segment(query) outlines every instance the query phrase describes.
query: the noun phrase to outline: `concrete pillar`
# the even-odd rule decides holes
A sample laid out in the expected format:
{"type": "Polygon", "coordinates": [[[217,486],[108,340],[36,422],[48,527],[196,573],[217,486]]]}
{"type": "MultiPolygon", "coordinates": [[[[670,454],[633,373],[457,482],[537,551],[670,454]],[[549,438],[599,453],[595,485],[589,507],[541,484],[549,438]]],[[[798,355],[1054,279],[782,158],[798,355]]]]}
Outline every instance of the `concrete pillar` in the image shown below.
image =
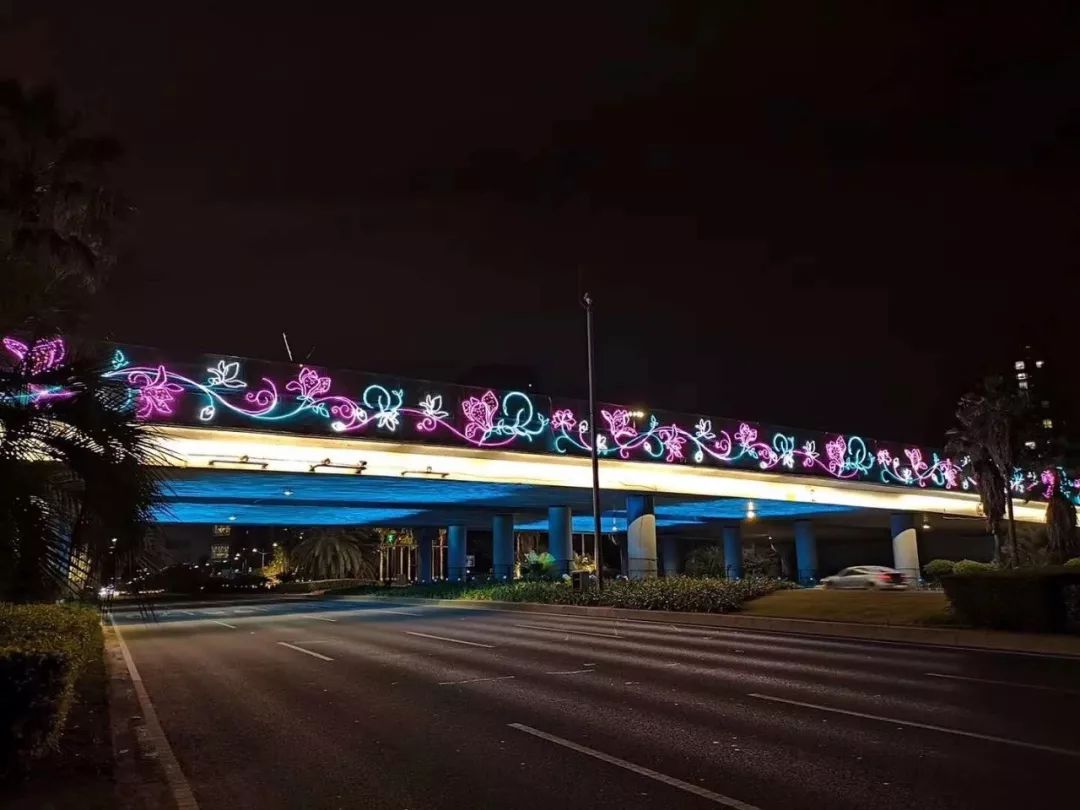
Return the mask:
{"type": "Polygon", "coordinates": [[[462,525],[450,525],[448,531],[448,547],[447,578],[451,581],[465,581],[467,569],[466,564],[466,553],[467,531],[466,527],[462,525]]]}
{"type": "Polygon", "coordinates": [[[498,514],[493,516],[492,529],[492,550],[493,574],[496,580],[509,580],[513,578],[514,570],[514,526],[512,514],[498,514]]]}
{"type": "Polygon", "coordinates": [[[630,579],[656,578],[657,574],[657,560],[656,527],[653,496],[649,495],[636,494],[627,496],[627,574],[630,579]]]}
{"type": "Polygon", "coordinates": [[[572,512],[569,506],[553,506],[548,508],[548,551],[554,557],[556,574],[569,573],[573,557],[572,540],[572,512]]]}
{"type": "Polygon", "coordinates": [[[668,536],[662,538],[661,543],[661,554],[663,569],[663,576],[669,577],[678,575],[681,562],[676,538],[668,536]]]}
{"type": "Polygon", "coordinates": [[[722,527],[725,569],[727,578],[737,579],[743,577],[743,556],[741,530],[740,525],[732,525],[722,527]]]}
{"type": "Polygon", "coordinates": [[[818,579],[818,565],[817,546],[813,523],[809,520],[799,520],[794,523],[797,576],[796,581],[805,584],[815,584],[818,579]]]}
{"type": "Polygon", "coordinates": [[[912,583],[917,582],[921,572],[919,557],[917,531],[915,527],[914,516],[910,513],[893,513],[890,517],[890,526],[892,537],[894,567],[903,574],[912,583]]]}
{"type": "Polygon", "coordinates": [[[434,540],[437,535],[437,529],[426,527],[417,530],[416,539],[418,550],[418,565],[417,580],[421,583],[431,582],[433,578],[432,563],[433,546],[434,540]]]}

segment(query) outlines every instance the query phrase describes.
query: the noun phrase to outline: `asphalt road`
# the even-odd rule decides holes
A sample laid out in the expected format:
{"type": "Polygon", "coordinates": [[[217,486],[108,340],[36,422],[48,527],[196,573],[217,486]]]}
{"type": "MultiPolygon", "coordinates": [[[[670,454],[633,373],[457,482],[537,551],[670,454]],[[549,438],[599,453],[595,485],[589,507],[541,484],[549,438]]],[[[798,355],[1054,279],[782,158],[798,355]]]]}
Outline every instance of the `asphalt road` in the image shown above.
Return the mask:
{"type": "Polygon", "coordinates": [[[599,619],[379,603],[327,602],[159,609],[153,618],[121,613],[115,616],[180,766],[202,808],[628,808],[651,807],[822,808],[1055,807],[1075,802],[1080,756],[1080,661],[599,619]]]}

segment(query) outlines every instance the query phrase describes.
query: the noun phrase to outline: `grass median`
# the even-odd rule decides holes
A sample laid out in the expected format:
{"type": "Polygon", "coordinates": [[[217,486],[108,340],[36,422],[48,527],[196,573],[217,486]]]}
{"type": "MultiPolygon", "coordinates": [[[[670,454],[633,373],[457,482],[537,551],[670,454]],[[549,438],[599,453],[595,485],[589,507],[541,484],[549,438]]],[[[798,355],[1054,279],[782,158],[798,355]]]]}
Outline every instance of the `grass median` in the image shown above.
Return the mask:
{"type": "Polygon", "coordinates": [[[937,626],[954,623],[945,593],[932,591],[873,591],[804,589],[777,591],[748,602],[743,606],[742,613],[754,616],[912,626],[937,626]]]}

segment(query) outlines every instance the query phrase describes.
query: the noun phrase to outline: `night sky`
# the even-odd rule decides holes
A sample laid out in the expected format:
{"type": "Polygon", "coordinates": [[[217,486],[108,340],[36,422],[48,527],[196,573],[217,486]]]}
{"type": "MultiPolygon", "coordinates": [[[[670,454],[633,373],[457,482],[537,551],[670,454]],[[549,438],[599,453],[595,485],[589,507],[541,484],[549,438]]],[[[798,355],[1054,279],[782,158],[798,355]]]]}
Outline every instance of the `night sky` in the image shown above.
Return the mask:
{"type": "Polygon", "coordinates": [[[1080,152],[1080,11],[1049,11],[1037,4],[658,2],[542,4],[71,2],[0,0],[0,75],[54,83],[94,127],[121,138],[128,153],[117,179],[139,209],[95,329],[121,341],[284,359],[280,331],[287,329],[295,352],[318,364],[454,380],[471,366],[500,363],[532,367],[545,391],[576,396],[584,391],[584,321],[578,298],[582,282],[596,298],[601,399],[939,444],[957,396],[986,370],[1005,371],[1024,343],[1037,345],[1079,403],[1075,366],[1080,152]]]}

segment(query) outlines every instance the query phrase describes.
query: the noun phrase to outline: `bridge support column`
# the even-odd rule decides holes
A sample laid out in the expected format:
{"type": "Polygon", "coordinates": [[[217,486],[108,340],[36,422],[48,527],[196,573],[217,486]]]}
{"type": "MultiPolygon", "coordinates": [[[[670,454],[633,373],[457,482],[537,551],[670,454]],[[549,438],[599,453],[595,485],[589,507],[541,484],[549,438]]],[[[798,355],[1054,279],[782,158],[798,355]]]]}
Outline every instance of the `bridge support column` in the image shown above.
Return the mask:
{"type": "Polygon", "coordinates": [[[804,584],[811,584],[816,583],[818,576],[818,565],[817,544],[813,524],[810,520],[799,520],[794,522],[795,536],[796,564],[797,571],[796,576],[797,581],[804,584]]]}
{"type": "Polygon", "coordinates": [[[451,581],[465,581],[467,569],[466,551],[467,531],[466,527],[462,525],[450,525],[448,529],[448,551],[447,578],[451,581]]]}
{"type": "Polygon", "coordinates": [[[894,563],[894,568],[901,572],[909,582],[916,583],[920,575],[920,568],[917,531],[915,527],[914,516],[910,513],[893,513],[890,517],[894,563]]]}
{"type": "Polygon", "coordinates": [[[630,579],[656,578],[657,574],[657,559],[656,526],[653,496],[641,494],[627,495],[627,572],[630,579]]]}
{"type": "Polygon", "coordinates": [[[555,560],[556,573],[560,575],[569,573],[573,559],[572,536],[572,512],[569,506],[553,506],[548,508],[548,550],[555,560]]]}
{"type": "Polygon", "coordinates": [[[437,535],[437,528],[423,527],[418,530],[416,537],[418,552],[418,573],[417,580],[421,583],[429,583],[433,580],[432,560],[434,539],[437,535]]]}
{"type": "Polygon", "coordinates": [[[661,539],[661,558],[664,577],[670,577],[678,575],[681,561],[677,541],[675,537],[666,536],[661,539]]]}
{"type": "Polygon", "coordinates": [[[513,578],[514,572],[514,526],[512,514],[498,514],[493,516],[492,527],[492,551],[493,575],[496,580],[509,580],[513,578]]]}
{"type": "Polygon", "coordinates": [[[740,579],[743,575],[743,556],[741,530],[740,525],[731,525],[722,527],[725,573],[727,578],[734,579],[740,579]]]}

